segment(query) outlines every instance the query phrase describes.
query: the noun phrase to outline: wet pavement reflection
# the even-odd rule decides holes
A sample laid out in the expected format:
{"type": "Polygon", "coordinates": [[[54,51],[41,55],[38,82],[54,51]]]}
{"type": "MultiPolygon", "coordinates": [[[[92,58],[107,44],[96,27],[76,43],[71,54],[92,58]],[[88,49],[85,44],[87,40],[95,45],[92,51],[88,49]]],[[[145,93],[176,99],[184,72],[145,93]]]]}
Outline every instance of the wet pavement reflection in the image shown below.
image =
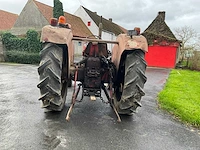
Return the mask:
{"type": "Polygon", "coordinates": [[[44,112],[44,110],[40,108],[41,104],[38,100],[39,95],[39,91],[36,86],[38,82],[37,66],[31,65],[23,65],[7,64],[1,63],[0,66],[0,150],[16,149],[27,150],[41,150],[39,149],[49,150],[53,149],[58,150],[108,150],[129,150],[127,149],[142,150],[146,149],[151,150],[172,150],[198,150],[200,146],[200,134],[199,130],[188,127],[174,120],[170,115],[165,113],[157,107],[156,97],[158,93],[163,87],[169,74],[170,70],[166,69],[148,68],[146,74],[148,78],[145,88],[146,95],[141,100],[143,107],[138,109],[136,114],[132,116],[122,116],[122,122],[118,124],[115,114],[109,105],[102,103],[100,99],[96,101],[90,101],[89,98],[85,97],[82,103],[76,103],[69,122],[65,121],[66,113],[69,108],[71,99],[72,88],[68,89],[67,101],[62,112],[44,112]]]}

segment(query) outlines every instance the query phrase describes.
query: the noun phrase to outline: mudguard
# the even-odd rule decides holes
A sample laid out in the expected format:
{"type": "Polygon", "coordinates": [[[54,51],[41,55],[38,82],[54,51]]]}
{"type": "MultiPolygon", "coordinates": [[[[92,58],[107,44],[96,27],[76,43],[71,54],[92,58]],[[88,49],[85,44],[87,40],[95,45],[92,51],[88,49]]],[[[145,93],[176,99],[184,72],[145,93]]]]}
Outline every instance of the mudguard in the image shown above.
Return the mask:
{"type": "MultiPolygon", "coordinates": [[[[66,44],[68,48],[68,54],[69,58],[66,60],[68,60],[68,64],[71,65],[73,64],[74,54],[74,49],[72,40],[73,36],[71,29],[67,28],[65,28],[57,26],[56,26],[47,25],[42,28],[41,38],[40,41],[44,43],[44,42],[49,43],[62,44],[66,44]]],[[[69,73],[69,71],[67,72],[69,73]]],[[[69,76],[69,74],[67,75],[69,76]]],[[[70,69],[70,66],[69,67],[70,69]]]]}
{"type": "Polygon", "coordinates": [[[129,50],[140,49],[144,51],[144,52],[148,52],[148,44],[146,38],[143,36],[142,35],[132,36],[132,38],[126,34],[120,34],[117,38],[117,42],[120,44],[115,44],[115,45],[112,50],[112,61],[115,65],[117,69],[118,70],[121,57],[122,54],[124,50],[129,50]]]}

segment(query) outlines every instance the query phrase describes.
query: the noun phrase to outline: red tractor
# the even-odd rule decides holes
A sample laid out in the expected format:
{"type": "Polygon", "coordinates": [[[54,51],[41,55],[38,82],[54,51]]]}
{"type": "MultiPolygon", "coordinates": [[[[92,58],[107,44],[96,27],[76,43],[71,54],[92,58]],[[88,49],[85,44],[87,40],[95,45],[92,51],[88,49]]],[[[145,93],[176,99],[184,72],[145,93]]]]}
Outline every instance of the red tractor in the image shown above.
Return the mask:
{"type": "MultiPolygon", "coordinates": [[[[40,89],[41,97],[39,98],[42,102],[44,108],[53,111],[62,111],[65,104],[67,93],[67,89],[72,79],[74,82],[74,89],[72,99],[72,103],[68,111],[66,119],[68,120],[75,103],[80,90],[82,91],[81,101],[86,96],[93,100],[99,97],[103,102],[102,91],[104,91],[109,103],[117,115],[119,123],[121,120],[119,114],[124,114],[131,115],[135,112],[137,107],[141,105],[140,100],[145,94],[143,90],[144,85],[147,79],[145,75],[146,66],[146,62],[144,59],[145,53],[148,49],[146,38],[138,33],[138,28],[130,31],[126,34],[119,34],[116,41],[105,41],[100,38],[101,31],[98,38],[74,38],[69,25],[58,21],[58,24],[55,19],[50,24],[42,28],[41,40],[43,43],[43,48],[41,52],[41,58],[38,70],[40,81],[37,87],[40,89]],[[74,63],[73,58],[74,53],[73,46],[73,40],[87,41],[88,43],[86,49],[84,50],[82,59],[78,62],[74,63]],[[107,43],[111,43],[115,44],[111,54],[107,48],[107,43]]],[[[100,31],[102,27],[100,23],[100,31]]]]}

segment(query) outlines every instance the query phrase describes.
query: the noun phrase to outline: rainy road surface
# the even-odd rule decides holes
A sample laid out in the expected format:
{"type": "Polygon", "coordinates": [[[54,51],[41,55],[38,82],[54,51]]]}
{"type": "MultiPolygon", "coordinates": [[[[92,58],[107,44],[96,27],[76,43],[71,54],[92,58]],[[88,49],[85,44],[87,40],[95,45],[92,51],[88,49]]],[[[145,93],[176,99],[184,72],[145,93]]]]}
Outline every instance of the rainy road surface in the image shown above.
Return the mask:
{"type": "Polygon", "coordinates": [[[163,87],[170,70],[164,69],[148,68],[146,74],[148,78],[145,88],[146,95],[141,100],[143,107],[139,108],[137,113],[130,117],[122,117],[122,123],[117,123],[116,117],[109,105],[103,103],[99,100],[92,102],[85,96],[83,103],[77,103],[73,111],[70,122],[66,122],[65,118],[71,99],[72,89],[69,89],[67,100],[64,110],[60,113],[44,113],[44,110],[40,108],[41,103],[37,100],[39,96],[39,91],[36,87],[38,81],[37,66],[29,65],[6,64],[2,63],[0,65],[0,150],[86,150],[200,150],[200,131],[187,127],[176,121],[169,115],[157,108],[156,101],[156,97],[158,93],[163,87]]]}

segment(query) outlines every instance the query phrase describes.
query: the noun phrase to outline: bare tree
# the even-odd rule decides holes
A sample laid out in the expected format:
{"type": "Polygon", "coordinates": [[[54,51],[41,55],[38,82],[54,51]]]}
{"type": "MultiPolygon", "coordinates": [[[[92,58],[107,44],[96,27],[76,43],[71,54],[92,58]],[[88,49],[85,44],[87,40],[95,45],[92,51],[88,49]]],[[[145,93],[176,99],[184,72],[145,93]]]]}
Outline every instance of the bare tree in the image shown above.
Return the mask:
{"type": "Polygon", "coordinates": [[[182,42],[181,45],[180,53],[181,57],[181,60],[182,62],[184,58],[184,54],[187,52],[191,51],[195,49],[196,41],[195,43],[197,36],[197,32],[192,28],[188,26],[183,26],[185,27],[177,28],[175,30],[175,34],[177,39],[178,39],[182,42]]]}
{"type": "Polygon", "coordinates": [[[198,39],[195,46],[196,50],[200,51],[200,36],[199,34],[198,39]]]}

